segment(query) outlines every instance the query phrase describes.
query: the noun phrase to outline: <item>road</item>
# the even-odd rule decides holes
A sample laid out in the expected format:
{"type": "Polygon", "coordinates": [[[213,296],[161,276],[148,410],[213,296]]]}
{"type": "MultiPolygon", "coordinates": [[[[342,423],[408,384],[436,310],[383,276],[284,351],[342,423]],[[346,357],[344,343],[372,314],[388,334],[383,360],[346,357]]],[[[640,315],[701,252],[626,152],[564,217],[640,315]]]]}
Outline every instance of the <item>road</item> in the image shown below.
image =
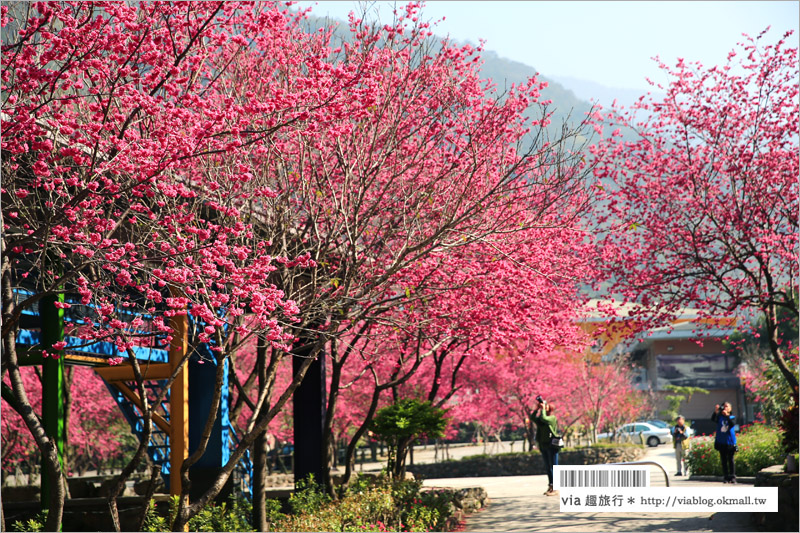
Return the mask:
{"type": "MultiPolygon", "coordinates": [[[[564,532],[587,531],[691,531],[695,532],[716,531],[752,531],[748,513],[606,513],[560,513],[558,497],[543,496],[547,486],[547,479],[545,475],[500,477],[432,479],[424,480],[424,486],[435,487],[462,487],[481,486],[488,492],[491,502],[487,508],[468,517],[466,523],[466,531],[549,531],[564,532]]],[[[673,477],[675,465],[673,449],[670,445],[662,445],[655,448],[649,448],[644,460],[659,462],[670,475],[670,486],[708,486],[711,491],[720,483],[691,481],[684,477],[673,477]]],[[[666,486],[662,470],[655,466],[651,466],[651,486],[666,486]]],[[[465,447],[459,453],[469,454],[471,447],[465,447]]],[[[420,462],[424,460],[421,453],[420,462]]]]}

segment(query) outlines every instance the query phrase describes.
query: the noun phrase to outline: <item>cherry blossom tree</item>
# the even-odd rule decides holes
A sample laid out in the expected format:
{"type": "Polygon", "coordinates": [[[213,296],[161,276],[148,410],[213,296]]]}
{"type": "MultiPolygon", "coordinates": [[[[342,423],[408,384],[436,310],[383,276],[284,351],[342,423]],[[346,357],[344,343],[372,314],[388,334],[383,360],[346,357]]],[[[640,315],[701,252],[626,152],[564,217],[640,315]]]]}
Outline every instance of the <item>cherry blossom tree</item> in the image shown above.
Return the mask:
{"type": "MultiPolygon", "coordinates": [[[[188,312],[194,317],[196,342],[214,342],[220,363],[233,335],[262,334],[278,345],[288,341],[275,319],[296,310],[267,279],[276,266],[220,184],[249,179],[245,169],[224,165],[219,153],[230,153],[269,134],[271,130],[243,131],[238,121],[253,111],[217,90],[219,74],[250,44],[238,34],[290,27],[293,19],[271,4],[241,11],[235,3],[184,4],[56,3],[2,5],[3,47],[3,266],[3,375],[10,379],[3,398],[22,415],[43,454],[53,479],[60,479],[60,465],[54,448],[33,412],[20,373],[14,344],[21,314],[54,293],[74,293],[80,302],[70,313],[91,319],[70,333],[87,341],[110,340],[135,368],[140,398],[146,399],[138,364],[130,351],[136,345],[171,342],[170,318],[188,312]],[[124,317],[139,314],[132,322],[124,317]]],[[[47,528],[58,529],[64,494],[60,486],[52,493],[47,528]]],[[[144,454],[150,429],[149,406],[146,410],[143,443],[119,480],[118,489],[144,454]]],[[[283,102],[285,122],[297,119],[304,111],[283,102]]],[[[183,463],[187,470],[196,456],[183,463]]]]}
{"type": "Polygon", "coordinates": [[[592,442],[597,441],[597,432],[607,425],[613,427],[627,421],[634,420],[645,408],[645,403],[641,395],[634,390],[631,384],[631,368],[624,360],[596,363],[586,359],[578,367],[574,379],[578,386],[572,399],[580,412],[580,419],[585,427],[589,428],[592,442]]]}
{"type": "MultiPolygon", "coordinates": [[[[2,467],[4,474],[13,474],[17,467],[27,463],[29,472],[34,470],[39,460],[37,447],[25,425],[21,417],[8,407],[7,403],[3,400],[4,415],[1,422],[2,426],[2,467]]],[[[32,407],[36,412],[41,412],[41,382],[31,368],[24,369],[21,376],[27,389],[33,394],[32,401],[32,407]]]]}
{"type": "Polygon", "coordinates": [[[522,353],[517,349],[496,353],[490,362],[484,362],[467,382],[472,391],[468,397],[459,399],[454,408],[454,416],[466,421],[480,420],[482,424],[491,424],[498,430],[508,423],[524,428],[528,449],[532,451],[535,441],[535,425],[533,421],[533,413],[537,407],[536,397],[540,395],[555,406],[555,411],[562,434],[583,414],[575,400],[579,383],[576,378],[579,372],[578,360],[573,353],[555,349],[546,352],[522,353]],[[488,364],[493,371],[487,373],[488,364]]]}
{"type": "Polygon", "coordinates": [[[641,303],[640,312],[661,319],[676,315],[682,307],[699,308],[704,317],[737,315],[748,323],[755,313],[765,319],[772,358],[790,387],[797,388],[797,377],[785,363],[785,351],[777,332],[778,309],[784,309],[797,318],[798,182],[798,78],[797,49],[786,44],[790,33],[774,44],[767,44],[767,31],[754,38],[747,37],[729,54],[726,64],[709,68],[680,59],[674,67],[659,63],[670,84],[659,88],[667,93],[661,102],[645,96],[629,111],[615,110],[600,119],[637,130],[637,141],[624,142],[614,135],[592,147],[597,163],[595,171],[605,211],[596,215],[606,231],[600,240],[597,256],[602,279],[610,280],[610,291],[628,301],[641,303]]]}
{"type": "MultiPolygon", "coordinates": [[[[72,366],[67,368],[66,391],[70,407],[66,410],[68,414],[64,466],[69,475],[80,475],[90,469],[101,470],[110,461],[121,457],[129,430],[128,426],[120,417],[119,411],[112,397],[107,392],[100,378],[87,367],[72,366]]],[[[4,403],[4,415],[2,419],[3,459],[3,473],[13,475],[17,465],[26,464],[29,471],[36,469],[40,461],[38,449],[21,417],[4,403]]],[[[33,402],[32,406],[37,414],[41,414],[41,377],[35,366],[22,367],[22,378],[33,402]]]]}
{"type": "Polygon", "coordinates": [[[395,286],[402,289],[404,306],[380,317],[374,325],[365,321],[355,336],[340,339],[338,354],[333,354],[328,417],[330,426],[338,412],[331,409],[334,398],[341,397],[341,418],[358,421],[356,433],[351,434],[345,461],[345,481],[352,469],[351,461],[359,438],[363,436],[376,409],[384,402],[410,397],[417,397],[457,411],[465,409],[484,420],[497,419],[499,428],[504,423],[496,415],[505,416],[507,409],[491,412],[487,398],[494,398],[484,379],[499,372],[500,359],[494,360],[494,352],[513,349],[514,356],[502,360],[509,373],[525,371],[512,367],[543,363],[542,353],[548,353],[556,346],[574,350],[581,346],[582,333],[574,326],[574,312],[580,308],[576,291],[579,281],[588,277],[587,264],[581,257],[581,232],[560,227],[552,220],[552,228],[522,231],[467,246],[447,255],[433,254],[397,276],[395,286]],[[471,402],[474,392],[483,387],[483,395],[471,402]],[[517,349],[518,344],[525,346],[527,351],[517,349]]]}
{"type": "MultiPolygon", "coordinates": [[[[760,414],[767,423],[773,424],[778,422],[781,416],[781,411],[793,403],[793,391],[783,378],[779,369],[769,356],[769,337],[764,319],[750,325],[751,331],[746,333],[733,335],[727,345],[740,362],[736,372],[749,395],[759,404],[760,414]]],[[[785,360],[788,367],[796,375],[798,371],[798,317],[783,309],[779,309],[778,314],[779,321],[778,334],[785,349],[785,360]]]]}
{"type": "MultiPolygon", "coordinates": [[[[200,343],[209,344],[218,369],[207,428],[212,427],[222,393],[222,365],[242,344],[258,339],[254,368],[239,369],[257,372],[257,396],[239,395],[251,411],[238,447],[202,496],[190,502],[188,469],[204,454],[210,431],[180,469],[182,491],[174,527],[179,529],[219,493],[239,460],[283,409],[314,358],[338,339],[408,303],[401,272],[433,270],[422,262],[431,255],[443,258],[477,242],[497,246],[501,236],[552,225],[552,213],[562,213],[561,227],[581,208],[584,169],[575,147],[576,131],[552,141],[543,135],[547,120],[527,122],[521,112],[537,101],[541,84],[534,79],[499,96],[477,74],[479,50],[445,43],[433,48],[428,25],[416,22],[419,4],[406,6],[393,25],[378,27],[353,17],[349,24],[353,40],[335,46],[329,29],[309,34],[298,30],[298,16],[273,3],[243,4],[224,2],[125,4],[100,2],[91,4],[43,3],[3,6],[3,122],[3,280],[3,372],[10,384],[3,396],[23,417],[55,478],[61,478],[58,456],[31,408],[14,348],[20,314],[52,294],[73,293],[81,304],[59,304],[88,321],[70,333],[87,341],[111,340],[134,368],[140,398],[146,397],[134,346],[171,342],[170,320],[187,313],[193,318],[192,344],[181,365],[200,343]],[[289,381],[275,387],[281,361],[302,350],[305,361],[289,381]]],[[[150,407],[146,406],[143,442],[118,480],[118,490],[143,456],[150,427],[150,407]]],[[[58,528],[64,493],[53,494],[47,528],[58,528]]]]}
{"type": "MultiPolygon", "coordinates": [[[[576,132],[566,131],[564,138],[550,143],[543,134],[546,118],[539,122],[527,122],[520,112],[537,101],[541,84],[533,80],[502,95],[491,92],[491,86],[481,81],[477,71],[478,50],[446,43],[431,47],[429,26],[414,20],[420,7],[413,3],[398,12],[396,23],[382,28],[352,16],[349,24],[353,39],[329,50],[332,60],[319,63],[315,74],[335,73],[335,79],[348,79],[347,99],[308,111],[313,131],[297,121],[251,149],[249,164],[257,178],[247,186],[269,194],[242,194],[252,203],[253,223],[275,257],[308,257],[317,267],[301,273],[279,271],[271,278],[287,297],[298,303],[297,322],[291,326],[298,344],[309,347],[304,357],[314,358],[324,349],[339,356],[334,344],[402,305],[408,305],[406,291],[415,286],[400,284],[400,273],[415,269],[430,256],[444,257],[472,244],[538,226],[549,212],[575,213],[575,198],[583,194],[581,160],[573,152],[576,132]]],[[[231,92],[266,95],[282,89],[265,77],[263,86],[253,82],[252,73],[277,71],[268,56],[255,55],[230,75],[231,92]]],[[[273,115],[253,113],[250,118],[257,126],[273,115]]],[[[279,65],[282,80],[296,79],[283,73],[286,67],[279,65]]],[[[311,87],[307,76],[301,80],[303,87],[311,87]]],[[[269,357],[283,357],[277,350],[269,357]]]]}

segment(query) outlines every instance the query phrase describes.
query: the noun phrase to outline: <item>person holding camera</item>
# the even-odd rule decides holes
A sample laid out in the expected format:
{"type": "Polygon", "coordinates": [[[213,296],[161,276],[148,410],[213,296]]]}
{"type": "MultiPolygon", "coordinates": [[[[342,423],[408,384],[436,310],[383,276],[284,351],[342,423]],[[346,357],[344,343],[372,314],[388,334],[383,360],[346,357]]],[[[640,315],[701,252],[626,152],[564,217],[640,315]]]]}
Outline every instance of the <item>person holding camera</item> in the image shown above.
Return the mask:
{"type": "Polygon", "coordinates": [[[684,444],[688,438],[687,429],[685,425],[685,420],[683,416],[677,416],[676,423],[672,431],[677,467],[677,472],[676,476],[682,476],[685,470],[688,476],[688,470],[686,467],[686,448],[684,444]]]}
{"type": "Polygon", "coordinates": [[[535,398],[538,403],[537,407],[534,412],[533,420],[536,425],[536,439],[546,468],[548,479],[548,490],[543,494],[549,496],[557,494],[553,487],[553,469],[554,465],[558,465],[558,455],[559,447],[552,442],[559,440],[556,417],[551,413],[554,409],[553,405],[543,400],[542,396],[540,395],[535,398]]]}
{"type": "Polygon", "coordinates": [[[734,461],[734,455],[737,450],[735,428],[735,416],[731,415],[732,405],[728,402],[724,402],[715,406],[715,410],[712,414],[711,419],[717,423],[717,429],[715,439],[715,449],[719,452],[724,476],[724,483],[729,483],[736,484],[735,468],[734,461]]]}

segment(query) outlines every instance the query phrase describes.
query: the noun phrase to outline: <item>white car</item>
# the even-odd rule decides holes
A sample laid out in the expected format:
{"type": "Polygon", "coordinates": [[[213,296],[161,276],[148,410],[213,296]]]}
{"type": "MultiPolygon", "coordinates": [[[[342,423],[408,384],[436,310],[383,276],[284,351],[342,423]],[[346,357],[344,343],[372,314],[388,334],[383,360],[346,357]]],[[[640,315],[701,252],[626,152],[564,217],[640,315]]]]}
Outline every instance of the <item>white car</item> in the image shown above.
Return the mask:
{"type": "MultiPolygon", "coordinates": [[[[662,420],[645,420],[645,422],[660,428],[667,428],[671,430],[675,425],[671,426],[666,422],[662,420]]],[[[686,433],[687,437],[692,438],[695,434],[695,430],[692,428],[687,426],[687,430],[686,433]]]]}
{"type": "Polygon", "coordinates": [[[634,442],[639,442],[640,434],[644,443],[651,447],[659,446],[659,444],[672,443],[673,439],[669,428],[660,428],[650,423],[642,422],[638,422],[623,425],[614,433],[602,433],[598,434],[598,439],[610,439],[615,436],[619,440],[634,442]]]}

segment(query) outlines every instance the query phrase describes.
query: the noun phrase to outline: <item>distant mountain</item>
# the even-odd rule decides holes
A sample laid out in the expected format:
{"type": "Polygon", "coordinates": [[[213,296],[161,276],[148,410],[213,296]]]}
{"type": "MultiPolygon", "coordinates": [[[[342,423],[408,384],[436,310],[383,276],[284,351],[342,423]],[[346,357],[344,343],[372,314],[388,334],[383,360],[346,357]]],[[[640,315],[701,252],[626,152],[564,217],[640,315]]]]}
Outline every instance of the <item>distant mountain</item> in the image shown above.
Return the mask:
{"type": "MultiPolygon", "coordinates": [[[[537,79],[548,82],[548,87],[542,91],[541,100],[552,100],[553,122],[560,127],[561,123],[569,117],[570,121],[578,122],[584,119],[592,106],[588,100],[580,98],[573,92],[554,79],[540,74],[537,79]]],[[[481,74],[484,79],[492,79],[501,92],[512,84],[520,84],[538,73],[534,67],[522,63],[501,57],[495,51],[487,50],[481,53],[484,64],[481,70],[481,74]]]]}
{"type": "MultiPolygon", "coordinates": [[[[552,114],[548,133],[552,138],[560,135],[562,124],[567,121],[571,126],[576,126],[585,119],[596,102],[608,109],[616,97],[619,104],[629,107],[644,91],[632,89],[612,88],[591,81],[570,77],[556,77],[541,73],[536,79],[548,82],[548,87],[543,90],[540,99],[553,101],[548,109],[552,114]]],[[[523,83],[538,72],[533,66],[501,57],[495,51],[485,50],[480,54],[483,61],[481,69],[481,78],[493,80],[500,95],[512,85],[523,83]]],[[[352,36],[343,21],[310,15],[304,23],[308,31],[315,31],[321,27],[339,23],[334,33],[340,38],[348,41],[352,36]]],[[[539,107],[531,107],[525,115],[531,119],[539,119],[539,107]]],[[[633,140],[637,137],[631,130],[622,129],[623,140],[633,140]]],[[[441,41],[441,37],[435,35],[430,39],[435,47],[441,41]]],[[[594,135],[593,129],[585,129],[586,135],[594,135]]],[[[611,128],[605,128],[604,136],[611,134],[611,128]]]]}
{"type": "MultiPolygon", "coordinates": [[[[548,82],[548,87],[543,90],[540,100],[552,100],[549,110],[552,114],[549,131],[551,135],[560,133],[562,123],[567,120],[573,124],[577,124],[584,119],[591,108],[592,104],[564,87],[552,78],[540,75],[538,80],[548,82]]],[[[513,84],[519,85],[538,73],[534,67],[515,61],[500,57],[495,51],[485,50],[480,54],[484,63],[481,69],[481,78],[493,80],[500,94],[513,84]]],[[[338,23],[335,33],[339,38],[350,39],[351,35],[347,28],[346,22],[326,17],[318,17],[312,14],[304,23],[308,31],[314,32],[321,27],[334,23],[338,23]]],[[[529,118],[541,118],[535,115],[539,108],[531,108],[527,114],[529,118]]],[[[431,39],[435,47],[443,38],[434,35],[431,39]]]]}
{"type": "MultiPolygon", "coordinates": [[[[615,98],[618,104],[628,108],[646,91],[635,89],[611,88],[591,81],[568,77],[550,77],[542,73],[537,79],[548,82],[548,87],[542,91],[541,100],[553,100],[550,109],[553,113],[551,126],[549,130],[551,135],[559,135],[563,121],[577,126],[587,115],[598,103],[604,109],[610,109],[615,98]]],[[[481,73],[484,79],[492,79],[500,91],[514,83],[519,84],[537,73],[535,67],[500,57],[495,51],[483,51],[482,56],[484,63],[481,73]]],[[[626,141],[635,141],[638,137],[631,129],[621,128],[622,139],[626,141]]],[[[538,108],[531,108],[526,115],[532,118],[539,118],[534,115],[538,108]]],[[[604,129],[603,136],[608,136],[616,127],[604,129]]],[[[663,96],[663,93],[654,93],[656,97],[663,96]]],[[[593,130],[584,130],[593,136],[593,130]]],[[[640,111],[637,116],[643,116],[640,111]]]]}
{"type": "MultiPolygon", "coordinates": [[[[553,78],[564,87],[567,88],[579,98],[591,102],[597,102],[605,108],[610,108],[615,99],[619,105],[629,108],[643,95],[649,91],[642,89],[633,89],[612,87],[608,87],[592,81],[564,76],[558,76],[553,78]]],[[[659,98],[663,97],[664,93],[651,91],[654,97],[659,98]]]]}

